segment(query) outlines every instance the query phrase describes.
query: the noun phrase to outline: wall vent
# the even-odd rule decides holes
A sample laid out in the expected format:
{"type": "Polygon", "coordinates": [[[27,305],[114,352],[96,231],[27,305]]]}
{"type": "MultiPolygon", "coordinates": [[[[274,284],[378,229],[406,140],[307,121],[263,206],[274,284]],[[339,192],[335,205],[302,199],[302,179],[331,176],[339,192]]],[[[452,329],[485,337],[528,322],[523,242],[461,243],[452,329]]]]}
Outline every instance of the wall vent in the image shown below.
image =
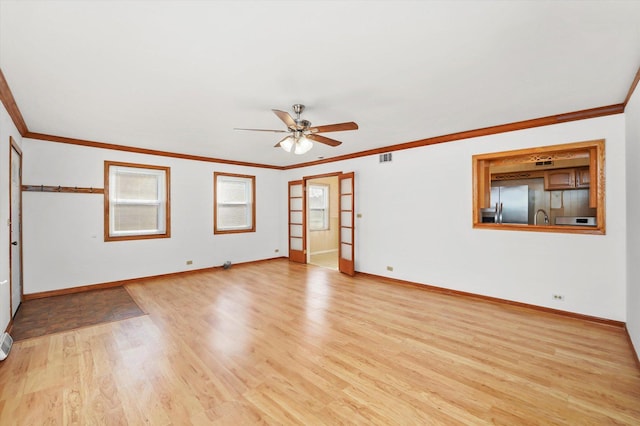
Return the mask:
{"type": "Polygon", "coordinates": [[[553,161],[539,161],[534,164],[537,166],[542,166],[553,165],[553,161]]]}
{"type": "Polygon", "coordinates": [[[379,161],[380,163],[391,162],[392,160],[392,153],[385,153],[379,155],[379,161]]]}

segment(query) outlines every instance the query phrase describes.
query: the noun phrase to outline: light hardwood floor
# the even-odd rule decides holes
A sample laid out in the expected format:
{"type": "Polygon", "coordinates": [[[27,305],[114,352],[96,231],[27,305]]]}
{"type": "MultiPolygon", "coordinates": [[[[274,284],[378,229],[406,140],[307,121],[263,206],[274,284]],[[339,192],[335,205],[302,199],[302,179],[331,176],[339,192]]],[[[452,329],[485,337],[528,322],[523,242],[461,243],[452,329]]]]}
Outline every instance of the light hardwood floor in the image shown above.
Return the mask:
{"type": "Polygon", "coordinates": [[[0,365],[0,425],[15,424],[153,424],[410,424],[477,425],[564,424],[571,425],[640,424],[640,373],[623,329],[460,296],[452,296],[395,284],[366,276],[348,277],[328,269],[276,260],[128,285],[127,289],[148,315],[16,343],[9,358],[0,365]]]}
{"type": "Polygon", "coordinates": [[[319,266],[336,270],[338,269],[338,250],[335,251],[317,254],[311,254],[310,256],[309,263],[314,265],[319,266]]]}

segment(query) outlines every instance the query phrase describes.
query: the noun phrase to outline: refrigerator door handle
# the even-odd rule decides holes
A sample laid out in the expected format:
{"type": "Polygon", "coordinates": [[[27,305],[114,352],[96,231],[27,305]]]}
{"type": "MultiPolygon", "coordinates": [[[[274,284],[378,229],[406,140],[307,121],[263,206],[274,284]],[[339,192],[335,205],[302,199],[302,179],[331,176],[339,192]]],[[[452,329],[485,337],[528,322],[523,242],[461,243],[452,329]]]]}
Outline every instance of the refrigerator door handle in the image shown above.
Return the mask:
{"type": "Polygon", "coordinates": [[[496,203],[494,219],[494,223],[499,223],[499,203],[496,203]]]}
{"type": "Polygon", "coordinates": [[[499,218],[499,223],[502,224],[503,218],[503,203],[500,203],[499,218]]]}

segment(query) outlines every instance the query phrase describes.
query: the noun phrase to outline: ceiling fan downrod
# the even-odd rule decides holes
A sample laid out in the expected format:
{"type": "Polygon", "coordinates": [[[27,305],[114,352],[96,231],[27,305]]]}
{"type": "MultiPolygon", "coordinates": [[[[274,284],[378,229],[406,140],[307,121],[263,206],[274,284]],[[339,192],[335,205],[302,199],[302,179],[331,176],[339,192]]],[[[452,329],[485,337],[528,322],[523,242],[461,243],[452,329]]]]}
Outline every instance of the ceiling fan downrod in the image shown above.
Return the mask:
{"type": "Polygon", "coordinates": [[[302,120],[300,117],[305,108],[305,105],[301,104],[294,104],[292,107],[295,114],[296,114],[296,118],[294,120],[296,124],[297,130],[302,132],[308,130],[311,125],[311,122],[307,120],[302,120]]]}

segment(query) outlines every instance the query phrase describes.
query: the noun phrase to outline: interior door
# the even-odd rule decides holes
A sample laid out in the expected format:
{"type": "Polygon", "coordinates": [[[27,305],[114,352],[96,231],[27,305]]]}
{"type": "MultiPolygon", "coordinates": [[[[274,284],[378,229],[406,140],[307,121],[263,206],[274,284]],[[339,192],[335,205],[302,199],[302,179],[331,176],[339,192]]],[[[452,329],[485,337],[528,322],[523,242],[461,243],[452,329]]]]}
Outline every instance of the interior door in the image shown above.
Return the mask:
{"type": "Polygon", "coordinates": [[[289,182],[288,201],[289,243],[289,259],[295,262],[306,263],[306,242],[305,223],[304,188],[304,180],[289,182]]]}
{"type": "Polygon", "coordinates": [[[355,184],[354,172],[338,175],[339,181],[339,226],[340,230],[339,241],[339,271],[352,276],[355,274],[355,257],[354,234],[355,189],[354,182],[355,184]]]}
{"type": "Polygon", "coordinates": [[[21,177],[21,173],[22,153],[11,137],[11,156],[10,209],[10,283],[11,299],[10,303],[11,309],[11,317],[14,316],[21,302],[22,295],[23,291],[22,286],[22,258],[21,217],[21,188],[22,184],[21,177]]]}

